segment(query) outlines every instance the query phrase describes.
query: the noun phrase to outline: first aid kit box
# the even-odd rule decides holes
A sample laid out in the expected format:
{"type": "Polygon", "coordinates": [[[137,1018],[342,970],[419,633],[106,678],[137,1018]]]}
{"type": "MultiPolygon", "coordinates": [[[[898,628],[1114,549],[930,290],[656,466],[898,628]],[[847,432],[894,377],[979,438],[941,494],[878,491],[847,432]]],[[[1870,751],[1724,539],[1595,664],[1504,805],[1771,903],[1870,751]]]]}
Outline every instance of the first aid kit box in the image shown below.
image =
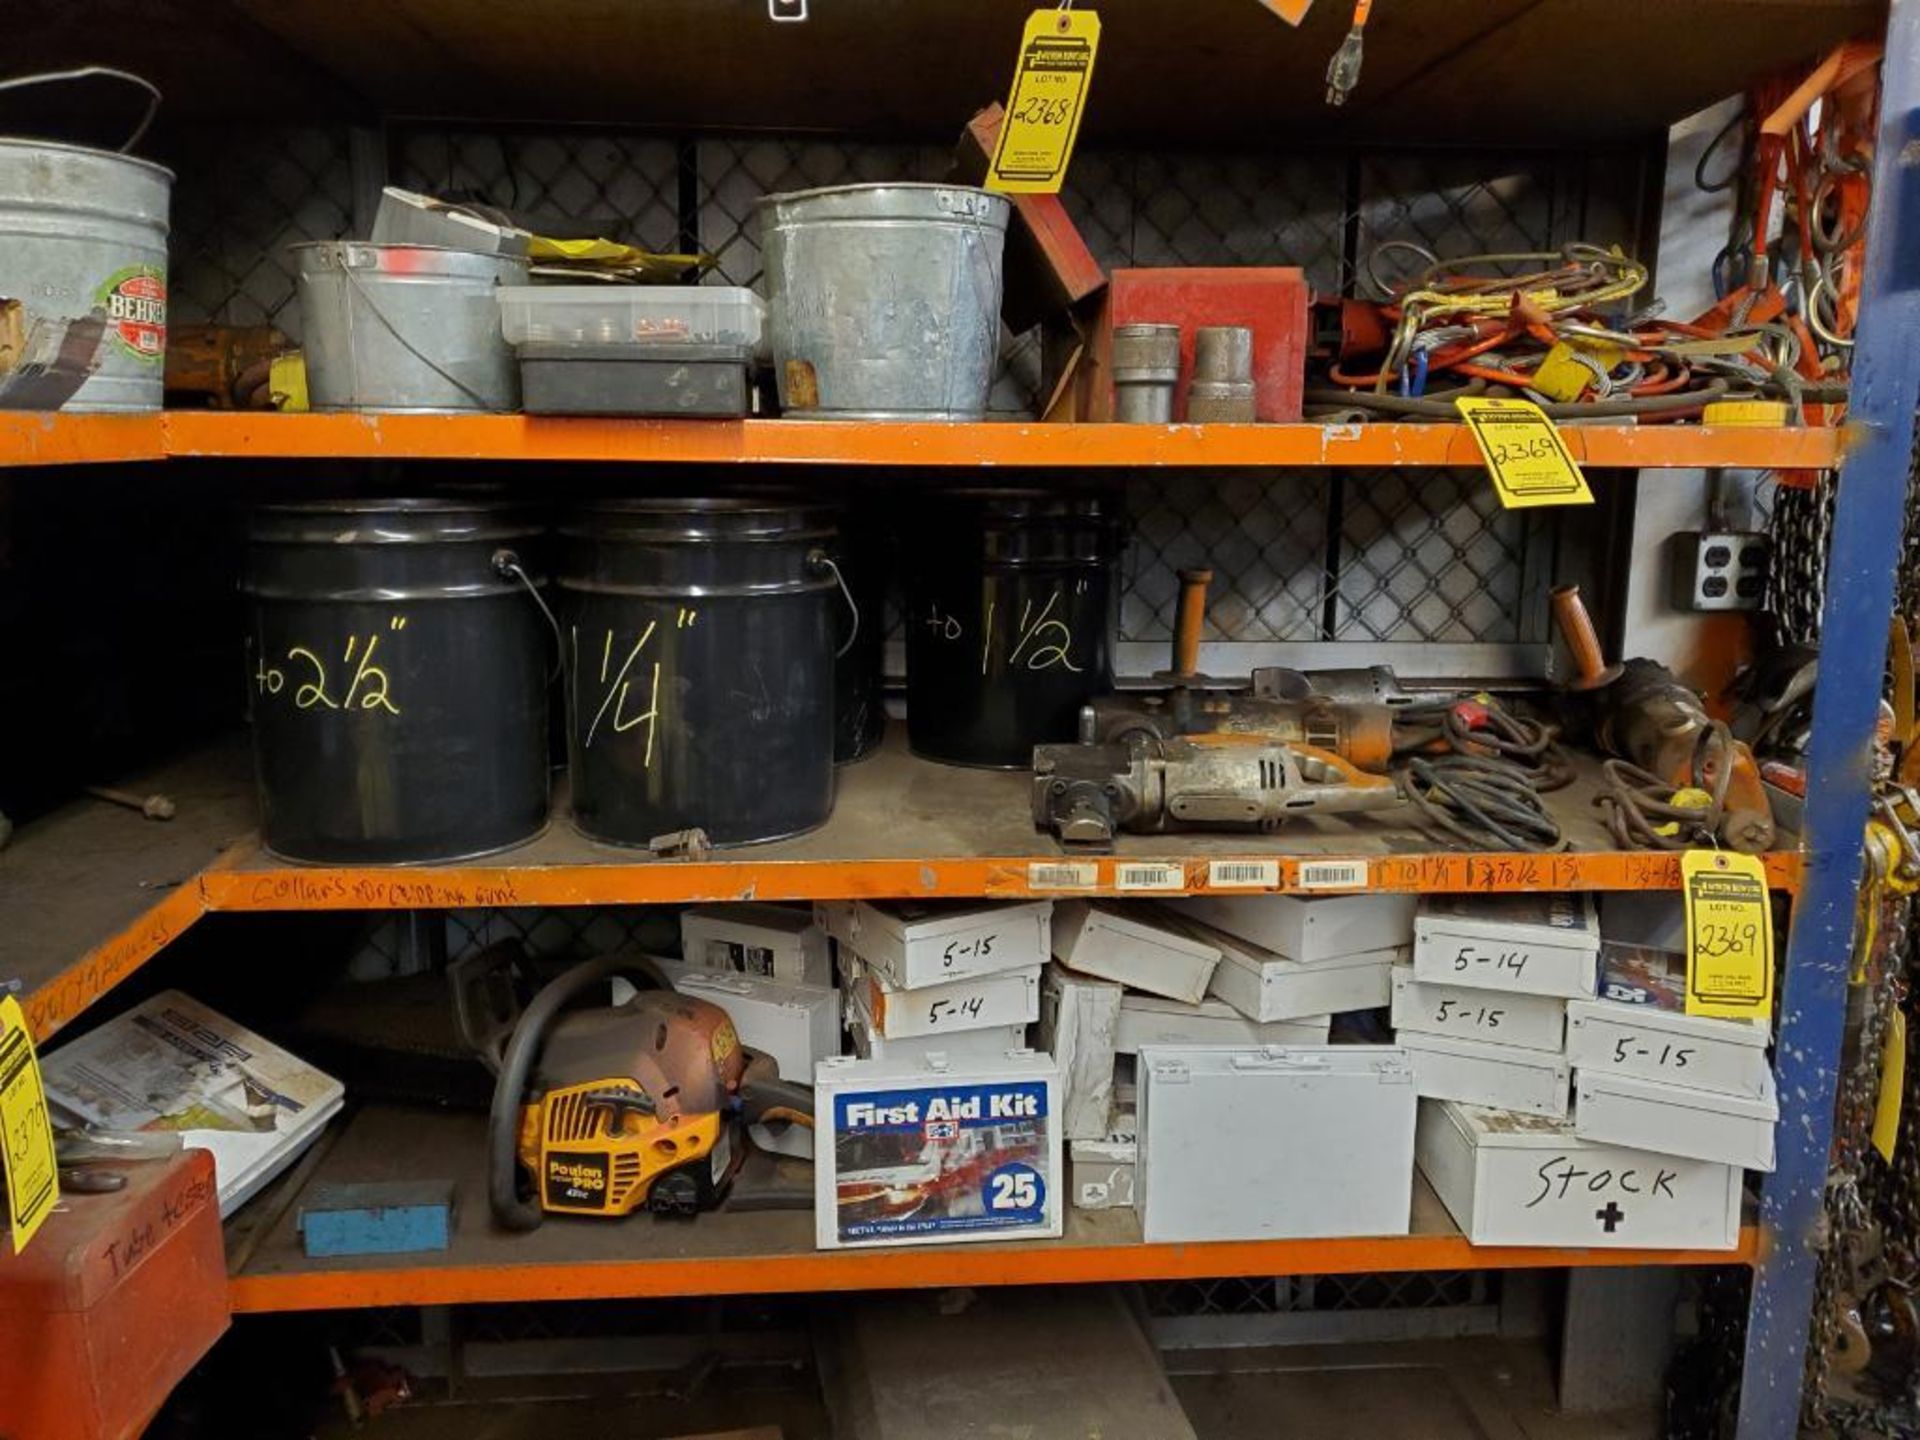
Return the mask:
{"type": "Polygon", "coordinates": [[[1067,1141],[1101,1139],[1108,1131],[1111,1113],[1115,1044],[1123,989],[1116,983],[1084,976],[1055,963],[1043,970],[1037,1048],[1052,1054],[1061,1067],[1063,1083],[1063,1130],[1067,1141]]]}
{"type": "Polygon", "coordinates": [[[1770,1074],[1760,1096],[1740,1096],[1697,1089],[1673,1082],[1581,1068],[1575,1071],[1575,1131],[1581,1138],[1768,1172],[1775,1168],[1775,1136],[1780,1109],[1770,1074]]]}
{"type": "Polygon", "coordinates": [[[763,903],[740,902],[688,907],[680,916],[682,957],[688,964],[711,970],[728,971],[814,985],[832,984],[826,937],[808,910],[763,903]]]}
{"type": "Polygon", "coordinates": [[[1133,1208],[1135,1202],[1138,1152],[1136,1116],[1131,1112],[1116,1112],[1107,1134],[1098,1139],[1072,1141],[1069,1145],[1069,1178],[1072,1206],[1081,1209],[1133,1208]]]}
{"type": "Polygon", "coordinates": [[[1148,1044],[1325,1045],[1331,1029],[1331,1016],[1325,1014],[1264,1023],[1252,1021],[1221,999],[1209,998],[1194,1005],[1145,994],[1127,993],[1122,996],[1114,1046],[1117,1055],[1135,1055],[1148,1044]]]}
{"type": "Polygon", "coordinates": [[[817,1244],[823,1248],[1054,1237],[1061,1234],[1065,1199],[1058,1068],[1050,1057],[1028,1051],[988,1061],[882,1061],[842,1058],[826,1061],[816,1071],[815,1215],[817,1244]]]}
{"type": "Polygon", "coordinates": [[[1392,976],[1392,1023],[1395,1031],[1477,1040],[1557,1055],[1566,1049],[1568,1002],[1555,997],[1501,993],[1417,979],[1411,965],[1396,966],[1392,976]]]}
{"type": "Polygon", "coordinates": [[[1399,947],[1411,942],[1416,896],[1395,893],[1312,897],[1285,895],[1246,896],[1202,895],[1166,902],[1175,910],[1213,928],[1292,960],[1308,962],[1399,947]]]}
{"type": "Polygon", "coordinates": [[[1584,893],[1422,896],[1414,923],[1414,978],[1471,988],[1571,998],[1591,998],[1596,994],[1599,945],[1598,921],[1591,896],[1584,893]]]}
{"type": "Polygon", "coordinates": [[[1395,1047],[1350,1045],[1310,1047],[1197,1047],[1156,1045],[1143,1048],[1139,1057],[1137,1208],[1149,1243],[1408,1234],[1409,1230],[1416,1100],[1406,1056],[1395,1047]]]}
{"type": "Polygon", "coordinates": [[[1220,948],[1207,938],[1194,936],[1177,918],[1149,904],[1128,908],[1084,901],[1065,901],[1057,903],[1053,942],[1054,953],[1062,963],[1082,973],[1120,982],[1133,989],[1191,1003],[1201,1000],[1221,956],[1220,948]]]}
{"type": "Polygon", "coordinates": [[[1563,1055],[1452,1036],[1408,1031],[1397,1034],[1414,1072],[1416,1088],[1420,1096],[1513,1110],[1555,1119],[1567,1116],[1571,1086],[1570,1066],[1563,1055]]]}
{"type": "Polygon", "coordinates": [[[1583,1140],[1574,1133],[1572,1123],[1442,1101],[1421,1100],[1416,1153],[1421,1171],[1467,1238],[1476,1245],[1672,1249],[1731,1251],[1739,1244],[1743,1172],[1736,1166],[1672,1157],[1583,1140]]]}
{"type": "Polygon", "coordinates": [[[889,1040],[1032,1023],[1039,1015],[1039,966],[908,988],[896,986],[862,962],[859,981],[859,1002],[873,1029],[889,1040]]]}
{"type": "Polygon", "coordinates": [[[814,913],[837,944],[854,951],[894,989],[910,989],[1043,965],[1049,958],[1053,901],[998,903],[976,900],[956,901],[819,901],[814,913]]]}
{"type": "Polygon", "coordinates": [[[1773,1077],[1766,1053],[1770,1030],[1766,1021],[1688,1015],[1647,1005],[1605,1000],[1572,1001],[1568,1007],[1567,1050],[1570,1061],[1585,1073],[1621,1075],[1755,1100],[1773,1093],[1773,1077]]]}

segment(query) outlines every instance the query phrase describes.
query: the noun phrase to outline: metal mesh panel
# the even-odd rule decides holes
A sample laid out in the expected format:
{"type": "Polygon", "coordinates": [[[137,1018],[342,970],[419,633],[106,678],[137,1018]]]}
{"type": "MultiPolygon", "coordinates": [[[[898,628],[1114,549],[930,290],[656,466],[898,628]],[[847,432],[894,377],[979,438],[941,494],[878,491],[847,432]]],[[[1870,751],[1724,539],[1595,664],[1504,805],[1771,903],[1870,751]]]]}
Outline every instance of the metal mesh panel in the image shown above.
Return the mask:
{"type": "Polygon", "coordinates": [[[186,133],[179,153],[169,157],[180,172],[174,199],[169,285],[171,317],[175,323],[271,324],[297,341],[302,331],[294,294],[295,265],[287,247],[299,242],[342,237],[352,225],[354,185],[346,131],[315,128],[248,130],[241,127],[195,128],[186,133]]]}
{"type": "Polygon", "coordinates": [[[609,238],[661,252],[672,252],[679,246],[679,152],[671,140],[606,133],[518,133],[497,135],[465,130],[408,129],[391,136],[393,183],[407,189],[481,203],[507,210],[529,229],[558,238],[609,238]]]}
{"type": "Polygon", "coordinates": [[[1148,1313],[1155,1317],[1235,1316],[1307,1311],[1322,1312],[1433,1309],[1485,1304],[1497,1299],[1497,1273],[1462,1271],[1279,1277],[1235,1277],[1146,1283],[1142,1289],[1148,1313]]]}
{"type": "MultiPolygon", "coordinates": [[[[1121,639],[1156,643],[1170,634],[1177,568],[1206,563],[1217,576],[1208,638],[1219,641],[1532,641],[1544,637],[1546,573],[1557,522],[1498,510],[1478,477],[1452,472],[1157,474],[1128,481],[1136,527],[1122,605],[1121,639]]],[[[1063,198],[1099,260],[1110,265],[1298,264],[1320,292],[1364,290],[1359,261],[1384,240],[1408,240],[1440,255],[1551,248],[1572,239],[1629,243],[1639,174],[1630,157],[1325,149],[1285,155],[1093,149],[1078,156],[1063,198]]],[[[763,194],[856,181],[942,179],[950,159],[944,146],[765,137],[674,140],[597,132],[501,133],[413,124],[385,137],[394,183],[509,208],[540,230],[568,235],[603,234],[662,250],[691,234],[717,261],[711,281],[764,288],[754,209],[763,194]]],[[[175,313],[182,322],[271,323],[299,338],[288,243],[349,232],[356,185],[346,131],[291,130],[191,133],[176,199],[175,313]]],[[[1038,332],[1007,337],[989,408],[999,416],[1031,415],[1042,401],[1038,332]]],[[[1390,276],[1411,257],[1393,254],[1382,266],[1390,276]]],[[[362,194],[383,176],[359,176],[362,194]]]]}

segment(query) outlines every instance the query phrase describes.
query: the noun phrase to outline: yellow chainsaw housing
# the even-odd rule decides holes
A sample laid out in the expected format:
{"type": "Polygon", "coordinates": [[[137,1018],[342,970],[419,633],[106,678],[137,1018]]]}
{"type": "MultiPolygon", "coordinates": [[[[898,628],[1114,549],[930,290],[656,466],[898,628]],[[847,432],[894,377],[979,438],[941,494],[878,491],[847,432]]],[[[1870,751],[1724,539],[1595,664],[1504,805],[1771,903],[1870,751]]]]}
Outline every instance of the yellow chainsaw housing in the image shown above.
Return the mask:
{"type": "Polygon", "coordinates": [[[520,1162],[535,1179],[541,1207],[549,1212],[621,1217],[641,1208],[688,1212],[709,1207],[729,1177],[737,1154],[725,1116],[713,1111],[666,1119],[618,1104],[619,1097],[644,1098],[645,1092],[628,1077],[610,1077],[554,1089],[522,1107],[517,1149],[520,1162]]]}

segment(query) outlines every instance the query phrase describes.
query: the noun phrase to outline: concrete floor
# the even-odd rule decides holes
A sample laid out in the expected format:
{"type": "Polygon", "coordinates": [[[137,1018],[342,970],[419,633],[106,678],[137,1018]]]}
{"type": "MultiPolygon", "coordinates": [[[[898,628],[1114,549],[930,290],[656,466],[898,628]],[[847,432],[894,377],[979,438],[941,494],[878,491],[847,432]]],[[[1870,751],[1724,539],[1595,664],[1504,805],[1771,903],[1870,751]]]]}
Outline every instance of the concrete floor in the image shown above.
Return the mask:
{"type": "MultiPolygon", "coordinates": [[[[1459,1341],[1183,1352],[1168,1357],[1171,1383],[1201,1440],[1586,1440],[1654,1440],[1659,1423],[1652,1413],[1567,1417],[1556,1412],[1551,1370],[1543,1341],[1459,1341]]],[[[339,1416],[318,1427],[315,1440],[663,1440],[775,1425],[782,1440],[832,1440],[825,1409],[801,1376],[791,1389],[734,1390],[718,1378],[694,1400],[588,1398],[444,1403],[421,1399],[354,1430],[339,1416]]],[[[1096,1437],[1044,1435],[1012,1416],[984,1417],[971,1435],[994,1440],[1091,1440],[1096,1437]]],[[[919,1434],[899,1440],[935,1440],[919,1434]]]]}

